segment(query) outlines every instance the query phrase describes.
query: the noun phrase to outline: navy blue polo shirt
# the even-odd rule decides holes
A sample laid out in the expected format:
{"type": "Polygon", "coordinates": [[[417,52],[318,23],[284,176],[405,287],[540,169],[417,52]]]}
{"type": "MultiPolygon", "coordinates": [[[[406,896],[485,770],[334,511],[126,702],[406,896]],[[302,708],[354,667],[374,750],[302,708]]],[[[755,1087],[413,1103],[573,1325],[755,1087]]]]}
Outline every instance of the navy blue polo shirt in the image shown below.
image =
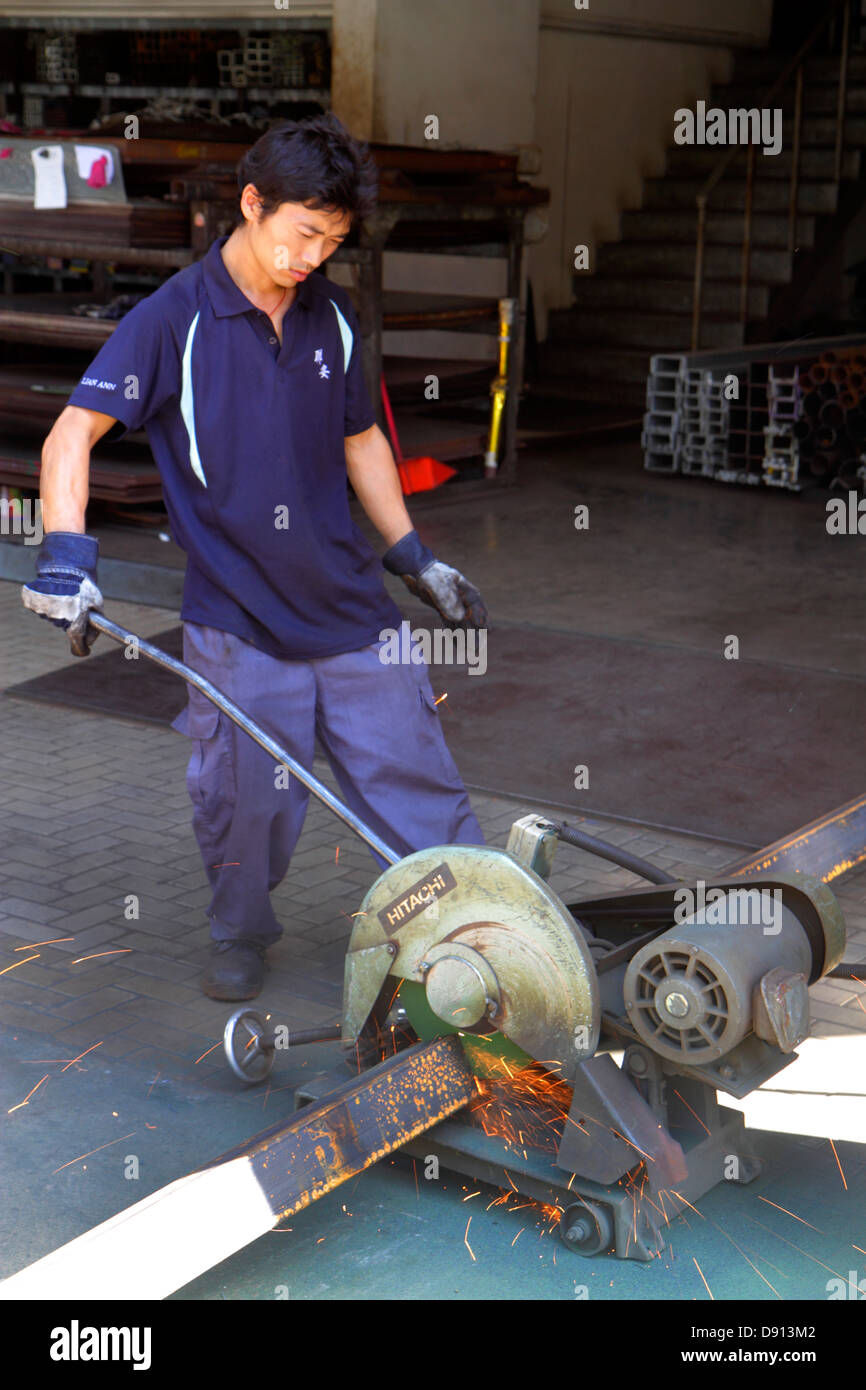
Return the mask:
{"type": "Polygon", "coordinates": [[[110,439],[144,426],[160,473],[173,536],[188,556],[181,617],[235,634],[273,656],[306,660],[358,649],[376,640],[383,628],[399,626],[402,617],[384,589],[382,563],[351,520],[343,437],[360,433],[376,422],[363,379],[358,321],[346,291],[315,272],[299,285],[283,321],[281,346],[268,317],[254,307],[231,278],[220,255],[224,237],[213,244],[204,259],[178,272],[122,319],[69,398],[69,404],[108,413],[120,422],[110,439]]]}

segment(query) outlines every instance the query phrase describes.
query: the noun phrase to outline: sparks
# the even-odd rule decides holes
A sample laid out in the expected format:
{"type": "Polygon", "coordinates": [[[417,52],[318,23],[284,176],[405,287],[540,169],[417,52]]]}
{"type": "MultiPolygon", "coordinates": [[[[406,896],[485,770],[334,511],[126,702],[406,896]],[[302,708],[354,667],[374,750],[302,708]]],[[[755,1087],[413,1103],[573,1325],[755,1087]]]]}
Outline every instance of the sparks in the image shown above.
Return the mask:
{"type": "Polygon", "coordinates": [[[10,1114],[19,1108],[29,1103],[29,1099],[42,1084],[49,1079],[49,1075],[46,1075],[33,1087],[24,1100],[6,1112],[10,1114]]]}
{"type": "Polygon", "coordinates": [[[701,1213],[689,1202],[680,1194],[675,1189],[671,1189],[672,1194],[676,1197],[703,1219],[705,1219],[701,1213]]]}
{"type": "Polygon", "coordinates": [[[647,1153],[632,1141],[611,1127],[610,1132],[617,1138],[628,1144],[638,1152],[642,1154],[643,1157],[649,1161],[655,1161],[651,1155],[647,1153]]]}
{"type": "Polygon", "coordinates": [[[690,1112],[692,1115],[704,1129],[708,1136],[710,1135],[710,1130],[700,1118],[691,1106],[675,1088],[674,1093],[690,1112]]]}
{"type": "Polygon", "coordinates": [[[435,699],[434,703],[437,705],[446,699],[447,699],[447,692],[442,694],[442,695],[435,699]]]}
{"type": "Polygon", "coordinates": [[[61,1069],[61,1073],[63,1072],[87,1055],[96,1048],[104,1044],[101,1040],[99,1043],[94,1044],[69,1062],[61,1069]]]}
{"type": "Polygon", "coordinates": [[[844,1189],[847,1191],[848,1189],[847,1183],[833,1140],[829,1139],[830,1144],[839,1169],[840,1175],[842,1179],[844,1189]]]}
{"type": "Polygon", "coordinates": [[[461,1200],[465,1202],[478,1195],[480,1195],[480,1190],[478,1190],[469,1194],[461,1200]]]}
{"type": "Polygon", "coordinates": [[[13,964],[6,967],[2,970],[0,970],[0,976],[33,960],[39,958],[39,953],[37,953],[32,956],[27,957],[20,962],[13,963],[13,964]]]}
{"type": "Polygon", "coordinates": [[[53,1171],[52,1175],[57,1173],[77,1162],[105,1148],[129,1138],[133,1136],[135,1132],[129,1134],[108,1142],[62,1165],[57,1169],[53,1171]]]}
{"type": "Polygon", "coordinates": [[[464,1236],[464,1243],[473,1261],[477,1262],[476,1258],[468,1241],[468,1234],[469,1226],[471,1223],[472,1218],[471,1215],[467,1223],[466,1230],[464,1236]]]}
{"type": "Polygon", "coordinates": [[[80,963],[88,960],[105,956],[112,954],[125,953],[130,953],[133,948],[118,948],[111,950],[97,953],[74,959],[70,964],[80,963]]]}
{"type": "Polygon", "coordinates": [[[757,1225],[777,1239],[790,1246],[808,1259],[825,1269],[835,1276],[842,1278],[838,1271],[827,1265],[822,1261],[794,1243],[766,1226],[755,1218],[744,1213],[746,1219],[757,1225]]]}
{"type": "Polygon", "coordinates": [[[55,944],[58,942],[70,941],[76,939],[73,937],[67,937],[63,938],[57,938],[37,943],[32,943],[29,945],[20,946],[13,949],[17,952],[18,951],[33,949],[38,946],[43,946],[49,944],[55,944]]]}
{"type": "Polygon", "coordinates": [[[745,1253],[745,1252],[727,1232],[722,1231],[722,1233],[738,1251],[743,1257],[758,1276],[772,1291],[777,1298],[781,1300],[782,1296],[745,1253]]]}
{"type": "Polygon", "coordinates": [[[693,1260],[711,1300],[715,1301],[711,1291],[694,1255],[693,1260]]]}
{"type": "Polygon", "coordinates": [[[525,1227],[519,1230],[517,1234],[514,1238],[511,1243],[512,1248],[516,1243],[522,1233],[525,1229],[525,1227]]]}
{"type": "Polygon", "coordinates": [[[793,1213],[764,1197],[759,1194],[759,1199],[781,1211],[814,1230],[820,1230],[793,1213]]]}
{"type": "Polygon", "coordinates": [[[208,1055],[217,1048],[221,1045],[219,1042],[215,1044],[197,1059],[194,1065],[196,1065],[201,1061],[208,1055]]]}

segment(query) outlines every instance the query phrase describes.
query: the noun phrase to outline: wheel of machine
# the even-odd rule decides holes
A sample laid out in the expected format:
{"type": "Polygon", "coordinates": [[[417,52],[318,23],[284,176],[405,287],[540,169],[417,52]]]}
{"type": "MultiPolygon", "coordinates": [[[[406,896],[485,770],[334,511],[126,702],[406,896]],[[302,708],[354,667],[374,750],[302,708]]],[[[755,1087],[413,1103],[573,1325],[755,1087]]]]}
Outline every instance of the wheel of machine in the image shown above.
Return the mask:
{"type": "Polygon", "coordinates": [[[563,1213],[560,1224],[560,1233],[563,1241],[572,1252],[585,1256],[592,1256],[609,1250],[613,1244],[613,1227],[608,1208],[595,1202],[587,1201],[570,1205],[563,1213]]]}
{"type": "Polygon", "coordinates": [[[229,1018],[224,1031],[223,1044],[226,1057],[230,1067],[237,1077],[248,1084],[256,1084],[265,1079],[272,1069],[275,1055],[273,1047],[262,1046],[262,1040],[267,1032],[265,1020],[254,1010],[243,1008],[238,1010],[229,1018]]]}

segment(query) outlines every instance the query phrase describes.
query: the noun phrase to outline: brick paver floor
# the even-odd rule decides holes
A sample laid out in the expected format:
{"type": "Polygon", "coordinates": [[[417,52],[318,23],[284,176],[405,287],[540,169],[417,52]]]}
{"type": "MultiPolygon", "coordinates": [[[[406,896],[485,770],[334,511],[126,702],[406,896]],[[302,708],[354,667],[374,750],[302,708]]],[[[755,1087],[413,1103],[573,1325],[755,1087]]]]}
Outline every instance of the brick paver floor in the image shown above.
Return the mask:
{"type": "MultiPolygon", "coordinates": [[[[216,1045],[232,1006],[206,999],[198,987],[209,944],[204,913],[210,895],[191,830],[184,778],[188,741],[167,729],[0,697],[0,972],[0,1027],[33,1029],[44,1034],[52,1056],[71,1058],[97,1044],[105,1057],[134,1057],[166,1075],[208,1075],[226,1066],[216,1045]]],[[[351,920],[377,870],[366,849],[325,809],[313,800],[290,872],[274,898],[286,934],[271,953],[272,969],[256,1007],[294,1028],[339,1020],[343,957],[351,920]]],[[[71,661],[65,638],[21,609],[18,585],[0,581],[0,690],[71,661]]],[[[597,818],[585,823],[590,831],[628,846],[669,868],[694,877],[733,858],[732,848],[682,835],[597,818]]],[[[551,885],[567,900],[636,884],[633,875],[562,845],[551,885]]],[[[866,990],[855,982],[832,981],[812,988],[814,1034],[862,1032],[866,990]]],[[[511,822],[528,811],[547,808],[474,792],[472,801],[490,845],[504,846],[511,822]]],[[[849,925],[848,959],[866,960],[866,872],[859,872],[837,889],[849,925]]],[[[112,601],[111,617],[147,637],[178,621],[172,611],[112,601]]],[[[334,786],[325,764],[315,771],[334,786]]]]}

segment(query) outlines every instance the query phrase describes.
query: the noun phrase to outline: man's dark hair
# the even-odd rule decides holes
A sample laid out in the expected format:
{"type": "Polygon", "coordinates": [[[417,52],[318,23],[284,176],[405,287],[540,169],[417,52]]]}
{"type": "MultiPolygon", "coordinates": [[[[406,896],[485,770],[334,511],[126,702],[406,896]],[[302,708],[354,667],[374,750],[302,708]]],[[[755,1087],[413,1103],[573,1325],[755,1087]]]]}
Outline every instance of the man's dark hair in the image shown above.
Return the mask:
{"type": "Polygon", "coordinates": [[[282,121],[272,126],[247,152],[238,165],[239,191],[252,182],[262,199],[262,216],[270,216],[281,204],[292,202],[329,212],[338,211],[350,213],[353,223],[371,214],[376,204],[377,169],[366,145],[354,139],[334,115],[329,113],[299,121],[282,121]]]}

